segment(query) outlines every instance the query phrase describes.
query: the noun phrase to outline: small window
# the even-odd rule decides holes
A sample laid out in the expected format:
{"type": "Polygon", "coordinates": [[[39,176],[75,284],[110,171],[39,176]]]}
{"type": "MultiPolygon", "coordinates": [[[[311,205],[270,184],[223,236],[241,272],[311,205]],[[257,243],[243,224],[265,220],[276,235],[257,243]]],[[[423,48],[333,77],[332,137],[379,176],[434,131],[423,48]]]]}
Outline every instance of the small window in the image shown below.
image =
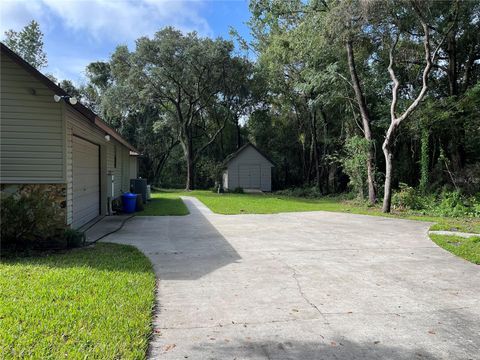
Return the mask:
{"type": "Polygon", "coordinates": [[[117,168],[117,148],[115,144],[114,147],[114,168],[117,168]]]}

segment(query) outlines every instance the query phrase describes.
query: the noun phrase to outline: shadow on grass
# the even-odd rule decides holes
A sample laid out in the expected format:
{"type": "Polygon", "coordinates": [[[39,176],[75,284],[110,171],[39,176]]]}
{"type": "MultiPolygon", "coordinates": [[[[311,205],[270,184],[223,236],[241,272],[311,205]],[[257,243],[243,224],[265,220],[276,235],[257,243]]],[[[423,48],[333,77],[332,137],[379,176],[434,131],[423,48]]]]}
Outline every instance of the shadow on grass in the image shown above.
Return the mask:
{"type": "Polygon", "coordinates": [[[99,243],[92,246],[67,250],[46,252],[38,252],[32,253],[28,256],[11,256],[1,259],[1,266],[25,266],[55,268],[90,268],[103,271],[138,273],[152,272],[152,265],[144,255],[138,250],[135,247],[110,243],[99,243]]]}

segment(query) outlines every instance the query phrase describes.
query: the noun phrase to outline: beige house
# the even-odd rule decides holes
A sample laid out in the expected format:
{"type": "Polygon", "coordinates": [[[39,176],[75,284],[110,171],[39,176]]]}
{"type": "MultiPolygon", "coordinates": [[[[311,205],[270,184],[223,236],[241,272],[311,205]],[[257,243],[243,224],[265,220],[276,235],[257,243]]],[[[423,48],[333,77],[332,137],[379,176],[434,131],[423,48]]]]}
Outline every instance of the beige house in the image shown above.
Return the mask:
{"type": "Polygon", "coordinates": [[[68,94],[3,44],[1,44],[1,64],[0,81],[1,85],[0,142],[0,182],[2,192],[10,193],[30,191],[34,188],[39,188],[52,193],[56,199],[65,225],[74,228],[79,228],[94,219],[108,213],[111,199],[116,198],[129,189],[130,179],[137,177],[137,150],[91,111],[79,103],[72,105],[68,98],[68,94]],[[55,95],[62,97],[57,103],[54,99],[55,95]]]}
{"type": "Polygon", "coordinates": [[[241,147],[234,153],[228,156],[224,162],[225,169],[223,173],[223,188],[226,190],[233,190],[237,188],[241,188],[245,190],[259,190],[267,192],[271,191],[271,170],[274,166],[273,162],[256,147],[252,143],[247,143],[241,147]]]}

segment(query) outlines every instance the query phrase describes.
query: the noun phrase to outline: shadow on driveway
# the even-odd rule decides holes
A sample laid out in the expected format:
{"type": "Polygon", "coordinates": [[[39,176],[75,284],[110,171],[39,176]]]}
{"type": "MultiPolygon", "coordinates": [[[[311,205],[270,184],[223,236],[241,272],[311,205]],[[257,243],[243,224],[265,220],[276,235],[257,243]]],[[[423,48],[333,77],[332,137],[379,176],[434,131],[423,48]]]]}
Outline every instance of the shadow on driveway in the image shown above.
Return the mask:
{"type": "Polygon", "coordinates": [[[160,280],[195,280],[218,269],[241,259],[238,253],[229,243],[215,228],[201,212],[196,211],[187,216],[149,217],[136,217],[130,220],[122,230],[106,238],[104,241],[134,245],[149,257],[160,280]]]}

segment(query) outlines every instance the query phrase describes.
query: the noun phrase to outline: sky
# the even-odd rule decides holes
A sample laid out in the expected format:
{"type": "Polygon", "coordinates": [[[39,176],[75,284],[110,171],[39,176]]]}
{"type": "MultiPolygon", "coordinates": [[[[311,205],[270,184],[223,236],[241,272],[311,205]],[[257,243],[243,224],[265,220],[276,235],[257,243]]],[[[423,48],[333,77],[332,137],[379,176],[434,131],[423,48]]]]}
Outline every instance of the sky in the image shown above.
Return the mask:
{"type": "Polygon", "coordinates": [[[41,72],[52,74],[59,80],[66,79],[72,80],[76,85],[85,84],[85,68],[90,62],[108,59],[118,45],[128,45],[130,49],[134,49],[135,40],[141,36],[151,36],[158,30],[166,26],[173,26],[184,32],[197,31],[201,36],[230,38],[229,30],[232,26],[245,38],[249,39],[249,30],[246,24],[249,18],[248,0],[1,0],[0,5],[0,33],[3,40],[5,31],[11,29],[19,31],[32,20],[37,20],[44,35],[44,49],[47,54],[48,66],[41,72]]]}

